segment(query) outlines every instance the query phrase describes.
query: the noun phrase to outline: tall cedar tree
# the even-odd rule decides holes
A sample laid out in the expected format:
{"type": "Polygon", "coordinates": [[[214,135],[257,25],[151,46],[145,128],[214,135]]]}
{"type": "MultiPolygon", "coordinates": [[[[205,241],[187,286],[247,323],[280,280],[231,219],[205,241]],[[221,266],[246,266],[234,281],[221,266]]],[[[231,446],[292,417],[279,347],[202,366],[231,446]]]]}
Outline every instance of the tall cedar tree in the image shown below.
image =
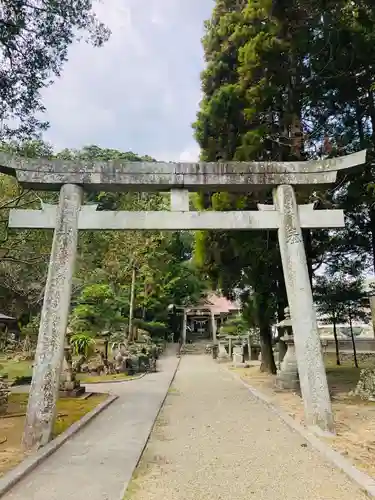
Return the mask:
{"type": "MultiPolygon", "coordinates": [[[[202,74],[203,98],[194,128],[202,153],[201,160],[272,160],[283,161],[327,157],[349,153],[369,144],[372,75],[364,84],[361,98],[367,111],[358,108],[358,85],[354,83],[361,68],[369,69],[362,55],[357,56],[356,47],[364,46],[364,53],[369,56],[373,51],[371,25],[372,8],[368,3],[343,0],[336,2],[318,0],[306,1],[249,0],[241,2],[217,0],[211,19],[207,23],[203,43],[207,67],[202,74]],[[356,17],[349,14],[354,5],[356,17]],[[354,81],[348,86],[347,75],[354,81]]],[[[196,237],[196,258],[228,296],[236,289],[242,289],[245,305],[250,300],[249,287],[252,291],[252,303],[256,305],[258,326],[261,330],[263,369],[271,372],[275,371],[271,348],[270,325],[277,311],[280,320],[286,303],[285,290],[275,234],[263,232],[225,233],[200,233],[196,237]]],[[[338,254],[351,248],[367,257],[371,244],[366,233],[366,225],[358,193],[368,192],[369,174],[342,179],[337,187],[326,192],[315,192],[314,196],[326,207],[344,206],[349,216],[349,228],[341,231],[304,231],[310,274],[327,259],[336,259],[338,254]],[[351,195],[357,182],[361,187],[351,195]]],[[[198,207],[205,209],[254,209],[259,201],[271,201],[270,193],[266,193],[261,200],[255,192],[242,196],[219,193],[206,193],[197,200],[198,207]]],[[[310,201],[301,193],[296,193],[300,202],[310,201]]],[[[369,220],[372,206],[368,204],[369,220]]]]}

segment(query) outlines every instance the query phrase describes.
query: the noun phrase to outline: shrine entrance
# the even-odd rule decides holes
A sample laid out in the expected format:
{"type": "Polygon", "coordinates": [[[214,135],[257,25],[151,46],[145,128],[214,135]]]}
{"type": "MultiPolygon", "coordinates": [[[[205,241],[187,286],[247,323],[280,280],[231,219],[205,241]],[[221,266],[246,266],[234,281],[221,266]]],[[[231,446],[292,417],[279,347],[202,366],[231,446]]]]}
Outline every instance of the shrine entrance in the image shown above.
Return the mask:
{"type": "Polygon", "coordinates": [[[217,333],[221,325],[225,322],[227,318],[240,312],[240,305],[225,298],[214,293],[210,293],[196,304],[189,307],[185,308],[183,314],[187,317],[183,320],[182,337],[182,343],[191,342],[206,339],[211,341],[217,344],[217,333]]]}
{"type": "Polygon", "coordinates": [[[335,228],[344,226],[343,210],[314,210],[314,204],[296,205],[295,188],[313,191],[318,184],[320,188],[336,181],[338,173],[346,173],[354,167],[366,163],[366,150],[345,157],[305,162],[221,162],[213,163],[111,162],[87,162],[59,160],[31,160],[0,153],[0,172],[15,176],[21,186],[28,189],[60,191],[59,205],[45,205],[42,210],[11,209],[9,217],[9,228],[54,229],[54,235],[47,279],[23,441],[27,450],[46,445],[51,438],[62,364],[79,230],[277,230],[293,330],[298,368],[307,424],[331,432],[334,428],[332,411],[302,236],[301,228],[335,228]],[[96,205],[82,205],[83,193],[95,191],[157,191],[170,191],[171,211],[126,212],[122,211],[96,211],[96,205]],[[247,192],[273,189],[273,205],[258,205],[258,211],[194,212],[189,210],[189,191],[210,191],[247,192]]]}

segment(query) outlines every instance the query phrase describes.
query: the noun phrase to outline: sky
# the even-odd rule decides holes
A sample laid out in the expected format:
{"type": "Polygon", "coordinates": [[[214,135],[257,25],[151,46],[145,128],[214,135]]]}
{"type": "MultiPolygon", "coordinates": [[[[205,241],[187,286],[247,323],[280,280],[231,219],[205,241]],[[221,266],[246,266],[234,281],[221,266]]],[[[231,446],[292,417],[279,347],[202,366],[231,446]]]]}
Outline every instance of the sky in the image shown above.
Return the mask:
{"type": "Polygon", "coordinates": [[[55,149],[78,148],[93,144],[103,147],[150,155],[158,160],[173,161],[197,161],[200,150],[194,140],[191,125],[195,119],[201,95],[200,86],[200,73],[204,66],[201,42],[204,21],[210,17],[214,0],[103,0],[95,5],[96,14],[112,29],[112,36],[103,48],[94,48],[84,42],[76,43],[70,48],[69,59],[60,78],[44,92],[43,100],[47,109],[46,118],[50,123],[50,128],[45,136],[55,149]]]}

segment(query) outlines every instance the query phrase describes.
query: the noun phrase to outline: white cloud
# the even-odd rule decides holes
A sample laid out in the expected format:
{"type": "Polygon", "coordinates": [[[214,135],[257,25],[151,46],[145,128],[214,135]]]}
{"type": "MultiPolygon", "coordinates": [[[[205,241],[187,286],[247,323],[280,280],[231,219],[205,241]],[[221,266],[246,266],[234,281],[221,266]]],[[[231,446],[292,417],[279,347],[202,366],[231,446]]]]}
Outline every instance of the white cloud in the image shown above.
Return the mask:
{"type": "Polygon", "coordinates": [[[200,153],[193,142],[191,124],[195,119],[200,93],[199,75],[203,66],[202,51],[200,41],[203,31],[203,21],[209,17],[212,7],[212,0],[106,0],[97,5],[98,16],[112,29],[112,38],[102,49],[96,49],[85,43],[75,44],[71,49],[68,62],[61,78],[44,93],[44,100],[51,127],[46,136],[56,148],[69,147],[81,147],[86,144],[93,144],[152,155],[158,159],[171,160],[179,157],[196,159],[200,153]]]}
{"type": "Polygon", "coordinates": [[[200,150],[198,145],[193,145],[188,149],[183,151],[179,156],[179,161],[182,162],[195,162],[199,161],[199,158],[200,150]]]}

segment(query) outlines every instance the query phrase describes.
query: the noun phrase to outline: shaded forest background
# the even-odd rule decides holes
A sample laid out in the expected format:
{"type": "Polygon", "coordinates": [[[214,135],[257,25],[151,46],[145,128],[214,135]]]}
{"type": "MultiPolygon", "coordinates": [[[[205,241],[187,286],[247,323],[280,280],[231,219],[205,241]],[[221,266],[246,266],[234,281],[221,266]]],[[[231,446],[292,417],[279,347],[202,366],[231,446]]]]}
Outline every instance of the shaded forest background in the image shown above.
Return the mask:
{"type": "MultiPolygon", "coordinates": [[[[344,208],[347,227],[336,231],[304,230],[304,238],[317,306],[329,322],[343,322],[368,319],[364,278],[373,275],[375,264],[375,205],[373,148],[375,140],[374,69],[375,59],[375,7],[371,1],[275,0],[217,0],[203,38],[205,68],[202,74],[202,98],[193,129],[204,161],[286,161],[330,158],[369,148],[368,158],[364,169],[343,177],[329,190],[298,194],[299,203],[316,202],[317,208],[344,208]]],[[[276,232],[232,232],[164,233],[163,232],[87,232],[80,236],[78,263],[73,292],[73,307],[99,329],[98,317],[106,318],[100,328],[124,319],[128,314],[132,269],[136,267],[136,319],[153,323],[156,329],[168,321],[167,307],[171,303],[182,305],[195,300],[208,288],[217,289],[230,298],[239,297],[243,305],[243,315],[249,326],[260,330],[264,370],[275,371],[271,347],[271,325],[282,319],[287,303],[276,232]]],[[[79,151],[66,150],[57,153],[43,141],[43,132],[49,125],[42,120],[44,110],[40,92],[63,70],[70,44],[80,35],[99,48],[108,38],[111,32],[94,16],[91,1],[81,0],[76,2],[7,0],[0,3],[0,102],[2,150],[30,157],[34,156],[94,159],[152,160],[133,153],[88,146],[79,151]]],[[[7,226],[8,209],[12,207],[40,208],[40,203],[57,200],[54,194],[22,192],[13,179],[2,176],[0,187],[0,311],[19,317],[22,323],[36,322],[42,299],[52,235],[46,231],[10,231],[7,226]]],[[[168,209],[169,200],[162,194],[100,194],[86,198],[86,203],[99,203],[101,209],[168,209]]],[[[271,193],[258,194],[250,192],[246,196],[223,193],[204,193],[193,198],[194,205],[201,210],[256,209],[257,202],[271,202],[271,193]]]]}

